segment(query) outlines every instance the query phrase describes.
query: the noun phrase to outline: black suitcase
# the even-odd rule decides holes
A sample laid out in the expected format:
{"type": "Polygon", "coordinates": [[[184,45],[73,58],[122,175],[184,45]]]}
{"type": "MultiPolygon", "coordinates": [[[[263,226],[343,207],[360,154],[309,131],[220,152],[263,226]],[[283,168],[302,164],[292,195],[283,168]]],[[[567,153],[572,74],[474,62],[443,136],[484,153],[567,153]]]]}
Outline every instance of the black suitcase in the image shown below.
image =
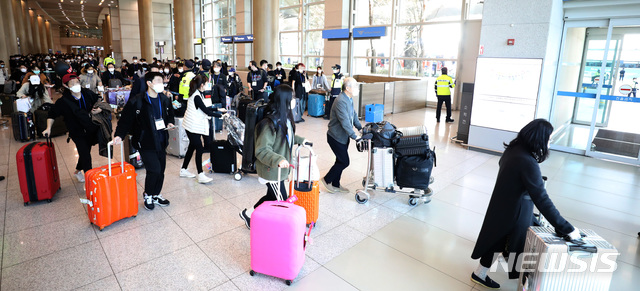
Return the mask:
{"type": "Polygon", "coordinates": [[[409,136],[404,136],[397,139],[394,146],[396,155],[399,156],[407,156],[422,155],[426,154],[429,150],[429,139],[427,134],[421,134],[423,135],[409,136]]]}
{"type": "Polygon", "coordinates": [[[434,152],[428,149],[428,152],[424,155],[402,156],[396,159],[395,175],[396,183],[399,187],[406,187],[426,190],[429,186],[430,179],[435,162],[436,157],[434,152]]]}
{"type": "Polygon", "coordinates": [[[243,144],[242,171],[248,173],[256,173],[255,164],[255,145],[254,136],[257,123],[263,119],[267,104],[262,100],[258,100],[248,105],[246,110],[245,133],[243,144]]]}
{"type": "Polygon", "coordinates": [[[133,147],[133,143],[131,142],[132,136],[130,135],[126,135],[128,136],[124,139],[123,144],[125,159],[132,165],[133,165],[135,169],[139,169],[145,166],[144,165],[144,164],[138,151],[138,150],[133,147]]]}
{"type": "Polygon", "coordinates": [[[13,104],[16,98],[16,94],[10,94],[0,93],[0,100],[2,104],[1,106],[2,116],[10,116],[14,113],[13,104]]]}
{"type": "Polygon", "coordinates": [[[249,98],[241,98],[240,100],[239,98],[237,109],[238,116],[240,119],[241,120],[246,123],[246,116],[247,106],[255,101],[249,98]]]}
{"type": "Polygon", "coordinates": [[[212,168],[213,172],[220,173],[227,173],[231,174],[236,172],[237,166],[236,152],[232,144],[227,140],[216,140],[211,143],[210,153],[212,168]]]}
{"type": "MultiPolygon", "coordinates": [[[[50,107],[53,104],[43,104],[39,109],[34,111],[34,119],[36,127],[36,133],[38,137],[42,137],[42,132],[46,129],[47,125],[47,121],[50,107]]],[[[50,137],[54,137],[63,135],[68,132],[63,116],[60,116],[55,119],[51,129],[50,137]]]]}
{"type": "Polygon", "coordinates": [[[15,141],[27,142],[25,141],[35,140],[36,135],[35,134],[35,125],[33,119],[33,114],[31,113],[14,112],[12,116],[12,125],[14,137],[15,141]]]}

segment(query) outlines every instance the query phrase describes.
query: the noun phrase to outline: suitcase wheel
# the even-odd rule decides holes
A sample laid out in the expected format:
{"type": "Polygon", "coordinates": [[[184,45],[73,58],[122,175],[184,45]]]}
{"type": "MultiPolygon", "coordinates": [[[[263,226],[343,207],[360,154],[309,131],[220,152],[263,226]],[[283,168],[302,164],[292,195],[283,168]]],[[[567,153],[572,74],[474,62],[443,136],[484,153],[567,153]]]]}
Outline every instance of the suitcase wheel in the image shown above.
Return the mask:
{"type": "Polygon", "coordinates": [[[28,202],[24,202],[24,205],[25,207],[28,206],[29,203],[28,202]]]}
{"type": "Polygon", "coordinates": [[[234,178],[236,181],[240,181],[242,179],[242,175],[239,173],[235,173],[234,178]]]}
{"type": "Polygon", "coordinates": [[[250,274],[251,276],[255,276],[256,272],[252,270],[250,270],[250,274]]]}
{"type": "Polygon", "coordinates": [[[285,280],[286,285],[290,286],[292,284],[292,280],[285,280]]]}
{"type": "MultiPolygon", "coordinates": [[[[367,203],[369,199],[364,195],[362,195],[366,198],[361,198],[359,194],[357,192],[355,195],[355,199],[359,204],[363,204],[367,203]]],[[[359,190],[358,192],[360,192],[359,190]]]]}
{"type": "Polygon", "coordinates": [[[99,227],[99,231],[103,231],[104,227],[99,227]]]}
{"type": "Polygon", "coordinates": [[[410,198],[408,202],[410,204],[408,205],[415,206],[416,206],[419,198],[410,198]]]}
{"type": "Polygon", "coordinates": [[[52,199],[47,199],[47,202],[50,203],[52,202],[52,199]]]}

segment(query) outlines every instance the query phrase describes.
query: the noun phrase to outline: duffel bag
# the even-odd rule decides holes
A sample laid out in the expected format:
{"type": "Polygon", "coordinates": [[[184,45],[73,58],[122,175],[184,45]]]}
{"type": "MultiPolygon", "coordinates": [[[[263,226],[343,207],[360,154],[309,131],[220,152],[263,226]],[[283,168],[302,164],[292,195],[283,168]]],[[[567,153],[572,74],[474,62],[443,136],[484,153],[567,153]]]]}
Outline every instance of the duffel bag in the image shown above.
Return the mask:
{"type": "Polygon", "coordinates": [[[406,187],[420,189],[428,189],[430,179],[435,162],[436,157],[434,151],[429,150],[425,155],[404,156],[400,157],[396,160],[396,184],[400,187],[406,187]]]}
{"type": "Polygon", "coordinates": [[[391,147],[397,137],[397,133],[396,126],[389,122],[385,121],[382,121],[377,123],[367,123],[363,128],[363,134],[372,133],[373,135],[372,139],[372,143],[374,147],[391,147]]]}

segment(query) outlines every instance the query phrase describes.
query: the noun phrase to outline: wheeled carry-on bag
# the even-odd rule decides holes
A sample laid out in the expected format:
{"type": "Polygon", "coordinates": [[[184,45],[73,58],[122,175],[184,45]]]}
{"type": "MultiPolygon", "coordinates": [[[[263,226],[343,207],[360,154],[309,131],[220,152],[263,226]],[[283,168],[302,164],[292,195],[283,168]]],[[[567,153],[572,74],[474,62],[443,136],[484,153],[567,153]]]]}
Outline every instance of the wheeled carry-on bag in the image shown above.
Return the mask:
{"type": "Polygon", "coordinates": [[[212,167],[213,172],[219,173],[223,173],[234,174],[237,170],[237,158],[235,149],[231,143],[227,140],[214,140],[211,144],[210,154],[212,167]]]}
{"type": "Polygon", "coordinates": [[[183,118],[175,118],[175,124],[176,128],[168,131],[169,139],[169,143],[167,149],[167,153],[180,158],[184,158],[186,154],[189,144],[189,140],[185,130],[182,124],[183,122],[183,118]]]}
{"type": "Polygon", "coordinates": [[[385,189],[392,189],[394,186],[394,152],[393,148],[379,148],[375,147],[371,149],[373,157],[374,180],[374,184],[376,188],[385,189]]]}
{"type": "Polygon", "coordinates": [[[428,189],[432,172],[435,162],[435,153],[427,148],[428,153],[424,154],[408,156],[401,156],[397,158],[395,170],[396,184],[400,187],[406,187],[425,190],[428,189]]]}
{"type": "Polygon", "coordinates": [[[19,149],[16,155],[17,167],[21,193],[22,193],[25,207],[30,202],[45,200],[50,202],[56,192],[61,188],[58,165],[54,145],[48,137],[46,142],[36,142],[28,144],[19,149]]]}
{"type": "Polygon", "coordinates": [[[36,136],[35,131],[35,124],[33,118],[33,114],[30,112],[26,113],[20,112],[14,112],[12,115],[12,127],[14,138],[17,141],[24,142],[32,140],[35,140],[36,136]]]}
{"type": "Polygon", "coordinates": [[[294,161],[293,179],[290,180],[289,193],[293,193],[292,195],[297,197],[295,204],[304,208],[306,212],[306,225],[317,222],[319,214],[319,174],[317,166],[317,157],[310,145],[301,145],[297,147],[295,154],[294,161]],[[309,153],[307,156],[301,158],[300,151],[303,148],[307,149],[309,153]]]}
{"type": "Polygon", "coordinates": [[[242,171],[248,173],[256,173],[255,164],[255,141],[254,136],[257,123],[264,118],[264,112],[267,106],[263,100],[258,100],[248,105],[246,110],[245,131],[243,146],[242,165],[242,171]]]}
{"type": "Polygon", "coordinates": [[[403,128],[397,129],[396,139],[394,143],[394,147],[397,155],[400,156],[425,155],[429,150],[429,139],[426,131],[426,127],[422,126],[413,127],[403,128]]]}
{"type": "Polygon", "coordinates": [[[108,164],[101,167],[92,169],[85,174],[86,194],[86,199],[80,199],[81,202],[88,205],[88,215],[90,222],[96,225],[101,230],[115,222],[128,217],[135,217],[138,212],[138,203],[137,196],[136,175],[134,167],[128,163],[124,163],[124,144],[120,143],[121,157],[121,162],[111,164],[112,155],[111,148],[112,142],[109,142],[108,151],[108,164]]]}
{"type": "Polygon", "coordinates": [[[325,95],[316,94],[312,94],[310,93],[308,98],[308,115],[314,117],[320,117],[324,116],[325,112],[324,104],[325,102],[325,95]]]}
{"type": "Polygon", "coordinates": [[[549,227],[530,227],[527,232],[525,246],[523,254],[528,254],[527,259],[523,261],[517,290],[552,290],[575,291],[608,291],[612,280],[613,273],[616,268],[616,260],[619,254],[615,247],[591,230],[585,229],[579,230],[586,236],[579,240],[570,242],[557,236],[554,229],[549,227]]]}

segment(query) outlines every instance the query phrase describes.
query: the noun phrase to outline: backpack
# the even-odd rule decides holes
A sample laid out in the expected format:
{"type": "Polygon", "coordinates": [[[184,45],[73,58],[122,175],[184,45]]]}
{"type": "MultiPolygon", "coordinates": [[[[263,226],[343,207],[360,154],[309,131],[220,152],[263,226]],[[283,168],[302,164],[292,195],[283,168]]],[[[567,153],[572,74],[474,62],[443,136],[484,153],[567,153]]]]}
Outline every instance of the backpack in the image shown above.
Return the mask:
{"type": "Polygon", "coordinates": [[[398,135],[396,128],[396,126],[386,121],[382,121],[377,123],[367,123],[363,128],[363,134],[372,133],[373,135],[372,139],[372,143],[374,147],[391,147],[394,143],[398,135]]]}

